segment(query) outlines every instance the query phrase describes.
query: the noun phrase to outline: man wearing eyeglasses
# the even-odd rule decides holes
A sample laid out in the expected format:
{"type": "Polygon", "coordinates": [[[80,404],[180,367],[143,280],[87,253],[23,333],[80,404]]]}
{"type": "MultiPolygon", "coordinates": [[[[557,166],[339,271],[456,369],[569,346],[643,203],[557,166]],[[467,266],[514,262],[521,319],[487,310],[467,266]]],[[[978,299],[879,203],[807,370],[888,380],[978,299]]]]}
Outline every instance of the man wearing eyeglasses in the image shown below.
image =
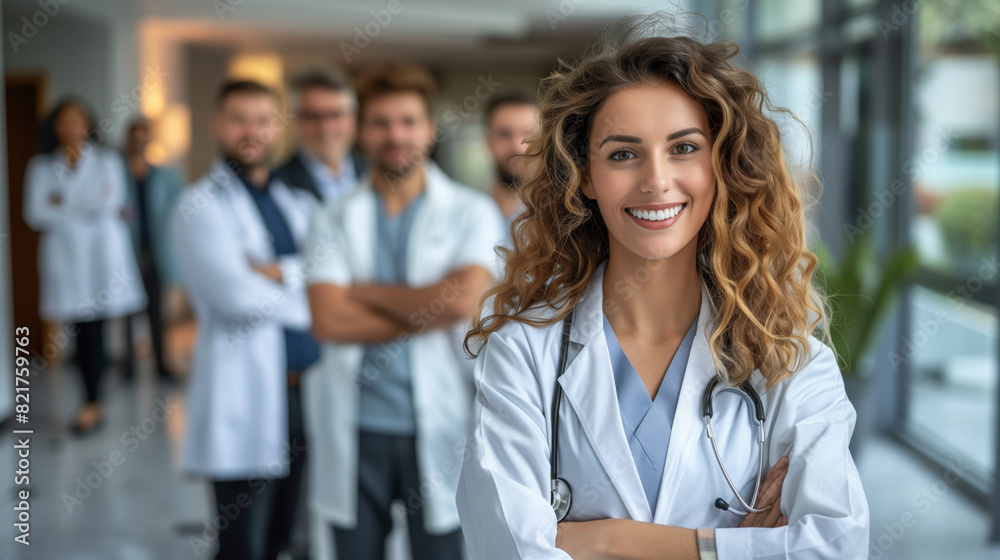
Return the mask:
{"type": "Polygon", "coordinates": [[[286,184],[307,190],[323,202],[335,200],[353,189],[368,167],[360,155],[351,151],[355,138],[357,100],[349,81],[342,74],[320,70],[312,70],[300,76],[292,83],[298,98],[297,110],[295,116],[301,147],[291,158],[276,171],[277,176],[286,184]]]}

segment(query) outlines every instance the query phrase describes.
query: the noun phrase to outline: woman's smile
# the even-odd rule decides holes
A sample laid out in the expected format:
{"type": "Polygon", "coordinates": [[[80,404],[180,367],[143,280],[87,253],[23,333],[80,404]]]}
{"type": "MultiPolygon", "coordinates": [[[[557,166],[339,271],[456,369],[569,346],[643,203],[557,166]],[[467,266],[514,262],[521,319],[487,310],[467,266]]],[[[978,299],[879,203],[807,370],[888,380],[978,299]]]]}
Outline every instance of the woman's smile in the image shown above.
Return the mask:
{"type": "Polygon", "coordinates": [[[639,207],[629,207],[625,209],[626,212],[634,222],[643,227],[649,229],[664,229],[671,226],[678,221],[687,205],[686,203],[671,203],[667,204],[647,205],[639,207]]]}

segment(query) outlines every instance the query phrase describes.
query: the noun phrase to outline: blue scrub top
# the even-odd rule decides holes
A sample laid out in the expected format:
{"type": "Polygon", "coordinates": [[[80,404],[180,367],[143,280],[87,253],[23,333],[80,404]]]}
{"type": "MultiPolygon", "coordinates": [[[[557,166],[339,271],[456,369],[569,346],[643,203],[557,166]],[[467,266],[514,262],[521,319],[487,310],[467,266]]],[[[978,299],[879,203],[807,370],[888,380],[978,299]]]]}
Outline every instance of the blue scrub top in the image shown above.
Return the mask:
{"type": "Polygon", "coordinates": [[[690,327],[672,359],[654,399],[650,399],[649,394],[641,379],[622,349],[606,315],[603,316],[604,331],[611,359],[619,407],[626,438],[631,452],[651,511],[655,512],[673,419],[686,367],[697,328],[697,317],[690,327]]]}
{"type": "MultiPolygon", "coordinates": [[[[394,435],[414,435],[416,431],[416,415],[413,402],[411,381],[412,377],[409,342],[391,341],[366,345],[362,364],[359,427],[364,432],[394,435]]],[[[408,263],[407,244],[417,212],[426,197],[421,193],[399,213],[393,216],[388,215],[383,197],[376,194],[377,206],[375,215],[377,234],[374,257],[374,281],[384,284],[406,284],[408,263]]]]}

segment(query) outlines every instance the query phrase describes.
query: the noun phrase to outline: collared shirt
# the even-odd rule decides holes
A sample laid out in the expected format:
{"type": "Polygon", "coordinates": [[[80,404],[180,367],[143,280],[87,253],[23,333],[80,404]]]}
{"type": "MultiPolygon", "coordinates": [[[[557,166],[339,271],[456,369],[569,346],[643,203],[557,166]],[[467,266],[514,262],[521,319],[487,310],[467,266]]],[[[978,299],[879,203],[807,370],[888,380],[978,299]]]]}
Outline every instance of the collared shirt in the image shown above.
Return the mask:
{"type": "MultiPolygon", "coordinates": [[[[416,430],[416,417],[413,402],[411,381],[412,372],[408,342],[391,342],[366,345],[360,378],[364,380],[360,395],[360,428],[365,431],[392,435],[413,435],[416,430]]],[[[375,281],[384,284],[405,284],[408,259],[407,244],[415,215],[425,197],[423,192],[399,213],[391,217],[387,214],[383,197],[376,194],[377,204],[376,212],[377,236],[375,247],[375,281]]]]}
{"type": "Polygon", "coordinates": [[[688,330],[671,361],[654,399],[650,399],[649,392],[622,349],[606,315],[602,314],[605,334],[611,359],[623,428],[651,511],[655,510],[665,462],[670,433],[684,374],[696,332],[697,318],[688,330]]]}
{"type": "MultiPolygon", "coordinates": [[[[276,256],[293,254],[297,253],[294,237],[284,216],[272,196],[270,187],[274,179],[272,175],[268,177],[266,186],[259,188],[251,184],[243,173],[237,175],[250,194],[271,237],[276,256]]],[[[292,372],[302,372],[319,358],[319,345],[309,331],[284,328],[284,333],[287,371],[292,372]]]]}
{"type": "Polygon", "coordinates": [[[324,201],[327,202],[338,199],[355,187],[357,183],[355,168],[350,154],[345,154],[339,167],[339,171],[335,173],[323,162],[303,147],[299,152],[302,161],[316,182],[319,191],[324,201]]]}

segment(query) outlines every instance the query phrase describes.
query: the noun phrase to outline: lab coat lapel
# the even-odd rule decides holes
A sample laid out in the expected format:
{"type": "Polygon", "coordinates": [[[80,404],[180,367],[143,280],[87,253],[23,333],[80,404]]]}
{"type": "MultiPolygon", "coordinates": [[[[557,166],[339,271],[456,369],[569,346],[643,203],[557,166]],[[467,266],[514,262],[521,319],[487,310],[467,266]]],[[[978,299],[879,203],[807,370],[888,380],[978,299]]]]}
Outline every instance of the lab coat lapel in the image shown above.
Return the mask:
{"type": "Polygon", "coordinates": [[[453,227],[453,220],[448,219],[448,212],[442,211],[448,208],[446,176],[431,160],[425,163],[425,184],[424,201],[418,209],[410,231],[407,250],[407,280],[410,285],[423,285],[432,280],[426,276],[430,271],[426,265],[434,260],[427,258],[427,252],[439,250],[447,244],[448,228],[453,227]]]}
{"type": "Polygon", "coordinates": [[[302,216],[307,210],[289,187],[279,180],[275,180],[275,183],[271,185],[271,192],[276,204],[280,209],[293,235],[294,240],[297,246],[305,236],[308,225],[308,215],[302,216]]]}
{"type": "Polygon", "coordinates": [[[236,231],[240,232],[239,238],[248,257],[255,263],[262,263],[273,259],[273,245],[255,204],[237,176],[228,167],[222,159],[216,161],[215,166],[209,176],[220,186],[220,196],[227,200],[232,210],[232,217],[236,231]]]}
{"type": "Polygon", "coordinates": [[[343,214],[344,234],[351,257],[352,267],[355,273],[355,281],[370,281],[374,276],[374,247],[376,240],[376,196],[368,176],[360,183],[358,188],[343,199],[343,214]]]}
{"type": "Polygon", "coordinates": [[[603,278],[606,262],[595,272],[584,297],[576,308],[571,331],[571,341],[583,344],[582,350],[572,361],[559,381],[563,388],[566,399],[573,407],[596,454],[632,518],[639,521],[651,522],[652,515],[625,436],[619,408],[608,347],[603,334],[603,278]]]}
{"type": "Polygon", "coordinates": [[[686,366],[673,421],[654,521],[660,523],[669,518],[671,510],[681,494],[680,486],[686,465],[685,457],[689,457],[689,450],[705,433],[701,410],[702,394],[710,379],[717,373],[708,342],[707,336],[712,326],[708,324],[713,315],[709,296],[707,290],[703,284],[701,306],[699,314],[697,331],[686,366]]]}

